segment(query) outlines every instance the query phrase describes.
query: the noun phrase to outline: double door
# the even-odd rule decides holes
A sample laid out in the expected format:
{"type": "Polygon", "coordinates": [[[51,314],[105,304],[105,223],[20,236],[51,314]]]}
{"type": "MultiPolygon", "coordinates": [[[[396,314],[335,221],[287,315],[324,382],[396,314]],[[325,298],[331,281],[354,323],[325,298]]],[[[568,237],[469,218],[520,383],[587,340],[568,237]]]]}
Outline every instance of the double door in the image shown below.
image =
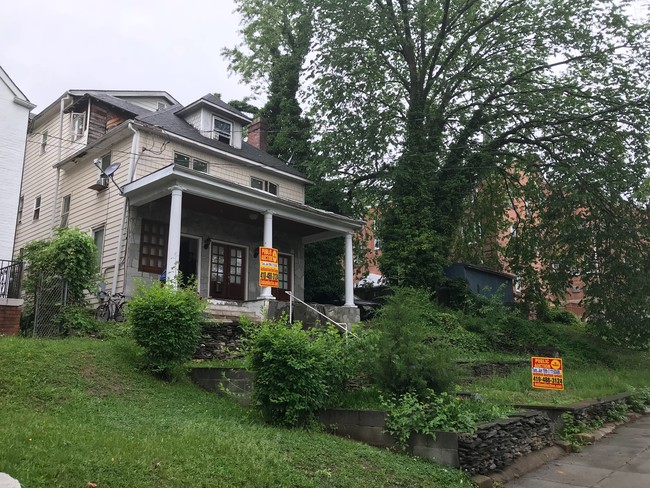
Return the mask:
{"type": "Polygon", "coordinates": [[[245,300],[246,252],[245,248],[219,243],[212,243],[211,248],[210,275],[210,297],[217,299],[245,300]]]}

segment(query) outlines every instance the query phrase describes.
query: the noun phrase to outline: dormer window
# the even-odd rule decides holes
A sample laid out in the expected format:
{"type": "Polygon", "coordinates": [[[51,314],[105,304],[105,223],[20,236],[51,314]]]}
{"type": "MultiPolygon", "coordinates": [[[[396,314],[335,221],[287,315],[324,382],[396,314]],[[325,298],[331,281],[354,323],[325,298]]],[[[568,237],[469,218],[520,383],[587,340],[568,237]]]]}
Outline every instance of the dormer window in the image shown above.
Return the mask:
{"type": "Polygon", "coordinates": [[[213,138],[230,145],[232,137],[232,124],[215,116],[213,119],[213,138]]]}

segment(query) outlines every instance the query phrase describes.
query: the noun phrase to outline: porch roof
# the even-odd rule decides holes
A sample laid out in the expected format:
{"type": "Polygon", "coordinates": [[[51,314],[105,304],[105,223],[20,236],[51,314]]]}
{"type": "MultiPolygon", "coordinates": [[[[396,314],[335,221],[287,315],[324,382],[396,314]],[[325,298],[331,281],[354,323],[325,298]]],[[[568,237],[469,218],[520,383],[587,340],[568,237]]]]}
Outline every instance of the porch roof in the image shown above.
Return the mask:
{"type": "Polygon", "coordinates": [[[180,187],[183,193],[225,204],[252,212],[264,213],[269,212],[283,221],[294,224],[291,229],[302,236],[304,243],[316,242],[358,231],[365,225],[363,220],[354,219],[277,197],[259,190],[230,182],[223,179],[197,172],[179,165],[171,165],[125,185],[122,191],[134,206],[140,206],[171,194],[172,189],[176,186],[180,187]]]}

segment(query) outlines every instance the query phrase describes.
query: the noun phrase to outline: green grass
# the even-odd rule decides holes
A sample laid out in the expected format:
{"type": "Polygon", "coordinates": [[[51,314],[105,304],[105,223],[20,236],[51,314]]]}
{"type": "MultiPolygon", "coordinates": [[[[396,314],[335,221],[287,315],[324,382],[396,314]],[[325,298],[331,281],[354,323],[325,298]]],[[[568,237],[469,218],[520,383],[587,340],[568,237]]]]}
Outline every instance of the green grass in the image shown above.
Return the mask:
{"type": "Polygon", "coordinates": [[[535,389],[531,388],[531,367],[516,368],[507,376],[478,379],[471,384],[470,389],[480,393],[485,400],[504,405],[521,404],[544,405],[564,405],[574,403],[586,399],[595,399],[628,391],[633,387],[647,387],[650,383],[650,362],[647,356],[639,353],[631,353],[639,360],[634,368],[627,364],[617,368],[611,368],[595,362],[591,365],[580,362],[565,361],[563,366],[565,387],[564,391],[556,391],[535,389]]]}
{"type": "Polygon", "coordinates": [[[159,381],[141,372],[136,346],[127,338],[104,341],[88,339],[44,340],[0,338],[0,470],[17,478],[24,488],[84,487],[92,480],[99,488],[138,487],[330,487],[404,486],[452,487],[469,486],[467,478],[457,470],[443,468],[429,462],[392,453],[317,432],[278,429],[263,424],[252,410],[240,407],[230,400],[200,390],[185,380],[170,384],[159,381]]]}

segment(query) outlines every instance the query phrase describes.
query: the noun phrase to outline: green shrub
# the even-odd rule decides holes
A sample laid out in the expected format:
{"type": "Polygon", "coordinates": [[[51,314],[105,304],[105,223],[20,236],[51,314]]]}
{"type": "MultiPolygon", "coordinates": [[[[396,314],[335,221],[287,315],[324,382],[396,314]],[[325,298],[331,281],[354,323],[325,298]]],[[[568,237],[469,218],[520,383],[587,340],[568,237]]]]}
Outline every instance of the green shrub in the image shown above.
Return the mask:
{"type": "Polygon", "coordinates": [[[557,307],[549,308],[547,315],[548,315],[548,321],[570,325],[577,325],[581,324],[579,318],[573,313],[567,310],[558,308],[557,307]]]}
{"type": "Polygon", "coordinates": [[[89,306],[83,305],[73,305],[64,307],[62,311],[56,317],[54,322],[59,328],[61,334],[65,336],[80,335],[85,336],[95,334],[100,330],[100,325],[94,316],[94,311],[89,306]]]}
{"type": "Polygon", "coordinates": [[[437,346],[432,339],[436,332],[431,325],[431,310],[433,306],[426,292],[409,288],[396,289],[379,313],[374,323],[374,336],[370,342],[372,347],[367,350],[366,373],[381,388],[396,395],[412,391],[423,395],[429,387],[437,391],[446,391],[456,382],[458,372],[456,368],[452,349],[437,346]]]}
{"type": "Polygon", "coordinates": [[[146,365],[152,372],[169,380],[174,369],[190,358],[197,347],[201,331],[202,315],[205,305],[192,286],[175,288],[173,284],[168,282],[164,287],[157,283],[148,286],[138,282],[135,296],[129,301],[127,318],[137,344],[144,348],[146,365]]]}
{"type": "Polygon", "coordinates": [[[639,413],[645,413],[646,408],[650,405],[650,388],[644,387],[646,388],[632,388],[632,394],[627,398],[627,402],[629,406],[631,411],[639,413]]]}
{"type": "Polygon", "coordinates": [[[434,436],[437,431],[454,432],[475,432],[478,423],[505,417],[510,413],[511,409],[471,399],[462,399],[444,392],[439,395],[430,390],[420,399],[414,393],[410,392],[383,402],[387,412],[386,421],[386,432],[396,438],[398,449],[405,450],[412,434],[416,433],[434,436]]]}
{"type": "Polygon", "coordinates": [[[345,342],[335,330],[327,329],[315,329],[303,330],[300,323],[289,324],[287,317],[283,316],[278,321],[268,320],[255,330],[248,328],[250,337],[247,343],[246,355],[249,368],[255,375],[254,386],[254,396],[265,419],[272,423],[291,427],[311,424],[319,410],[336,405],[343,391],[346,377],[345,352],[345,342]]]}

